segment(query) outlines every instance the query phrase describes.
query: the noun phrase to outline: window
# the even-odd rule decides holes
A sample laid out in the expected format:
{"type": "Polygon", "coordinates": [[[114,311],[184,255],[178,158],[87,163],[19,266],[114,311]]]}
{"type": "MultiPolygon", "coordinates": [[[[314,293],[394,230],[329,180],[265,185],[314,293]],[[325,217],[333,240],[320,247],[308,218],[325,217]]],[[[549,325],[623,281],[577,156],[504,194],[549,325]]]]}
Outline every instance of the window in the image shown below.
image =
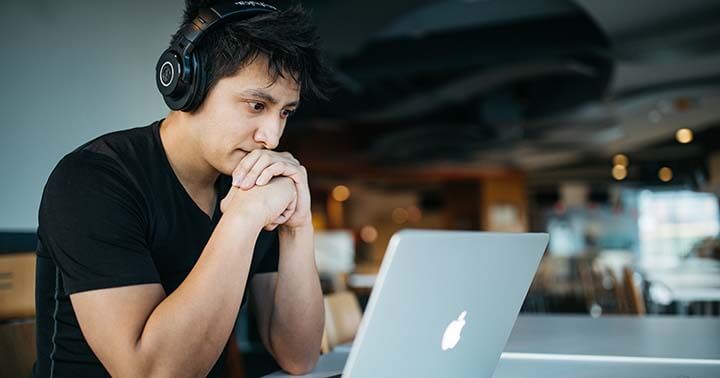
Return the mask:
{"type": "Polygon", "coordinates": [[[694,245],[703,238],[717,236],[720,229],[717,197],[713,194],[692,192],[687,190],[655,192],[648,190],[644,190],[639,193],[638,201],[639,219],[639,249],[644,264],[653,265],[670,265],[691,252],[694,245]]]}

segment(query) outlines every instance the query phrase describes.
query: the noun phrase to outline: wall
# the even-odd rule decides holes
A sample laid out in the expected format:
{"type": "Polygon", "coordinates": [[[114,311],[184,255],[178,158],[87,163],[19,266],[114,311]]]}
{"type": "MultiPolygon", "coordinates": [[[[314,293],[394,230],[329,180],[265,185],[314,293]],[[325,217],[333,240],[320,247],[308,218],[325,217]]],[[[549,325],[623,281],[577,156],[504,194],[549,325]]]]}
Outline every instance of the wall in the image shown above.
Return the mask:
{"type": "Polygon", "coordinates": [[[0,232],[15,231],[33,231],[37,226],[37,212],[43,187],[52,169],[62,156],[89,139],[110,131],[145,125],[166,115],[167,109],[155,87],[154,68],[156,61],[180,22],[184,4],[182,0],[124,1],[115,2],[67,0],[58,2],[44,1],[3,0],[0,4],[0,26],[3,37],[0,64],[0,191],[0,232]]]}

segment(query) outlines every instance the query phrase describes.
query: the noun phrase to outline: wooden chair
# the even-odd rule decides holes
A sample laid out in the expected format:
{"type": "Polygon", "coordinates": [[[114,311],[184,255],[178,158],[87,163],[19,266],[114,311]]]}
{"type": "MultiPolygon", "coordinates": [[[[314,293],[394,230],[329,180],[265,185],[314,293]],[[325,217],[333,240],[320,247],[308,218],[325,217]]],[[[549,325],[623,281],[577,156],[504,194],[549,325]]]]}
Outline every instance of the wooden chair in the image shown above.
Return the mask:
{"type": "Polygon", "coordinates": [[[321,354],[326,354],[330,352],[331,350],[328,339],[327,334],[327,327],[325,327],[323,331],[323,333],[321,341],[321,354]]]}
{"type": "Polygon", "coordinates": [[[227,356],[224,369],[221,374],[222,378],[246,378],[246,369],[242,355],[239,349],[235,332],[232,331],[227,346],[227,356]]]}
{"type": "Polygon", "coordinates": [[[0,377],[31,377],[32,366],[36,358],[35,341],[35,299],[34,295],[35,285],[35,252],[0,255],[0,361],[0,377]]]}
{"type": "Polygon", "coordinates": [[[597,290],[598,283],[597,282],[598,278],[596,272],[595,272],[591,262],[586,260],[578,260],[576,264],[586,306],[588,311],[592,312],[594,307],[599,306],[599,300],[597,290]]]}
{"type": "Polygon", "coordinates": [[[646,311],[642,289],[636,283],[634,277],[634,271],[628,266],[622,268],[622,278],[618,278],[614,270],[607,268],[605,274],[609,277],[614,295],[614,300],[615,304],[613,312],[621,314],[646,315],[646,311]]]}
{"type": "Polygon", "coordinates": [[[635,282],[633,270],[629,267],[623,267],[623,285],[626,301],[626,305],[628,309],[628,313],[639,315],[646,315],[646,308],[642,288],[635,282]]]}
{"type": "Polygon", "coordinates": [[[352,292],[346,291],[326,295],[324,298],[325,310],[325,326],[323,339],[323,353],[329,352],[337,345],[350,342],[354,339],[356,333],[359,327],[362,316],[362,312],[356,296],[352,292]]]}

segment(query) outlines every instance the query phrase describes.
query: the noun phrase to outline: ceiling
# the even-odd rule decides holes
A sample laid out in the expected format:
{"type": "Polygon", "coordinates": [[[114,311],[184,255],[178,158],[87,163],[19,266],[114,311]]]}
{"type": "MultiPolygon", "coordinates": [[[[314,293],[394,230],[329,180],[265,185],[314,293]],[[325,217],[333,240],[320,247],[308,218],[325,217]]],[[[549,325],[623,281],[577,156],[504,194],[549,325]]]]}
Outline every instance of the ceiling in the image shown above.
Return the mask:
{"type": "MultiPolygon", "coordinates": [[[[400,0],[369,5],[367,1],[336,1],[318,0],[303,3],[313,11],[327,53],[336,67],[340,88],[329,102],[307,106],[287,135],[289,146],[326,144],[329,139],[341,145],[342,157],[331,148],[315,148],[315,159],[333,159],[385,166],[430,164],[443,161],[467,166],[491,164],[514,167],[539,174],[587,167],[588,177],[608,177],[608,158],[619,151],[656,166],[661,161],[700,161],[709,151],[719,148],[711,141],[663,149],[679,127],[690,127],[700,136],[720,126],[720,2],[712,0],[636,0],[629,2],[598,0],[502,0],[466,0],[444,1],[400,0]]],[[[641,181],[644,168],[630,173],[641,181]]]]}

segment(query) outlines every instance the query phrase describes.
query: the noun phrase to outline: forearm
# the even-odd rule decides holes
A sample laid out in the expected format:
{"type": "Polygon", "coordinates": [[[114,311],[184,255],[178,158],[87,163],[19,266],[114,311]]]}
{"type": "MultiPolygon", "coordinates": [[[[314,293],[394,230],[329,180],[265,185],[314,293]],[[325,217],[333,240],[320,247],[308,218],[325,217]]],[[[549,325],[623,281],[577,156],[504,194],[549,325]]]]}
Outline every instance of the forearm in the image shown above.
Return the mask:
{"type": "Polygon", "coordinates": [[[280,229],[280,257],[276,290],[270,329],[270,338],[273,351],[279,364],[287,370],[301,371],[311,369],[315,364],[319,355],[324,322],[323,298],[314,256],[314,239],[312,226],[292,231],[280,229]]]}
{"type": "Polygon", "coordinates": [[[158,305],[149,317],[137,343],[137,353],[153,375],[194,376],[207,374],[220,355],[232,330],[243,296],[256,240],[261,226],[248,217],[227,213],[220,220],[196,264],[181,285],[158,305]]]}

